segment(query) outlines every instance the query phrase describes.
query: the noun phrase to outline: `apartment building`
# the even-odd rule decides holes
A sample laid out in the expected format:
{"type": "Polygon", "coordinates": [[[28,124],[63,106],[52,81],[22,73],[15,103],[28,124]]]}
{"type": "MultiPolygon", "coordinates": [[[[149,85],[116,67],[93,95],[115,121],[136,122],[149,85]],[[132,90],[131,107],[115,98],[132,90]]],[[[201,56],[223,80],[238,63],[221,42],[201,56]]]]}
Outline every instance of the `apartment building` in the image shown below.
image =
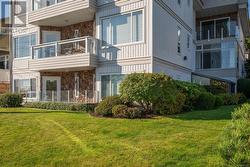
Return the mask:
{"type": "Polygon", "coordinates": [[[125,75],[136,72],[163,72],[171,76],[175,79],[203,84],[208,84],[213,80],[220,80],[227,83],[234,88],[238,78],[244,77],[244,37],[249,34],[247,6],[247,0],[142,0],[31,0],[26,3],[27,11],[14,17],[16,22],[25,26],[16,27],[13,33],[13,91],[25,93],[27,100],[39,101],[63,101],[67,102],[76,101],[90,102],[99,101],[102,97],[119,94],[119,85],[125,75]]]}
{"type": "Polygon", "coordinates": [[[0,94],[7,92],[10,90],[10,76],[8,58],[9,60],[9,39],[8,30],[5,24],[6,20],[6,18],[2,18],[1,20],[0,18],[0,94]]]}

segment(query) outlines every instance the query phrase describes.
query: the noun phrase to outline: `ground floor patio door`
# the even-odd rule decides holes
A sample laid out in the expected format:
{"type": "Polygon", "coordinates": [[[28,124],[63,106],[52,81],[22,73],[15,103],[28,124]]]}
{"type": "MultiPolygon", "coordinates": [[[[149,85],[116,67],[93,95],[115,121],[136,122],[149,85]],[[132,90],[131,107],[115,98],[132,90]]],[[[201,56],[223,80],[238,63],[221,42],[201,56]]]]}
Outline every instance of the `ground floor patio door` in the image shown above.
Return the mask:
{"type": "Polygon", "coordinates": [[[46,76],[42,77],[42,86],[43,84],[42,91],[42,99],[45,101],[60,101],[61,99],[61,79],[60,77],[50,76],[46,76]]]}

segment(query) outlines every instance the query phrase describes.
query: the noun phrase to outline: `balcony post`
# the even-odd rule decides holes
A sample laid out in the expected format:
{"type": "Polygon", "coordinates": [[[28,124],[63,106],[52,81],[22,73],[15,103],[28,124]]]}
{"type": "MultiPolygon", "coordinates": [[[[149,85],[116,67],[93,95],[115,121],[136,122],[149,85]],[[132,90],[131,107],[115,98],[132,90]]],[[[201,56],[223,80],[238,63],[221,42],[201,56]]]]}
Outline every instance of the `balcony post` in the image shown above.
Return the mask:
{"type": "Polygon", "coordinates": [[[85,52],[87,55],[88,51],[88,46],[89,48],[88,43],[88,38],[85,38],[85,52]]]}
{"type": "Polygon", "coordinates": [[[55,47],[55,57],[59,56],[58,55],[58,42],[56,42],[55,47]]]}

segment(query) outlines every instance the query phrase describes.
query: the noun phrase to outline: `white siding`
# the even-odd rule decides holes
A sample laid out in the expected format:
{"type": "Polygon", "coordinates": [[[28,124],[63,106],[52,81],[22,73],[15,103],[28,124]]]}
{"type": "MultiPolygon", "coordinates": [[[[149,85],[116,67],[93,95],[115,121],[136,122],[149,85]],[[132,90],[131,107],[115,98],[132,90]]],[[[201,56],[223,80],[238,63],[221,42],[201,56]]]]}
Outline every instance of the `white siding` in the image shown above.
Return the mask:
{"type": "MultiPolygon", "coordinates": [[[[191,21],[185,25],[183,23],[184,20],[181,21],[179,20],[171,14],[160,4],[156,2],[153,3],[153,26],[154,24],[153,31],[153,53],[154,57],[159,58],[177,65],[191,70],[194,69],[194,49],[195,47],[193,43],[193,34],[194,30],[192,30],[194,22],[193,10],[192,5],[192,0],[191,3],[191,8],[184,4],[183,3],[181,8],[185,11],[188,11],[186,15],[188,15],[191,21]],[[181,29],[181,54],[178,54],[177,49],[177,29],[179,26],[181,29]],[[188,33],[190,36],[190,49],[187,48],[187,37],[188,33]],[[187,58],[187,60],[184,60],[185,55],[187,58]],[[188,29],[187,24],[191,26],[188,29]]],[[[170,5],[176,9],[177,1],[168,1],[167,5],[170,5]]],[[[186,1],[181,1],[184,3],[186,1]]]]}

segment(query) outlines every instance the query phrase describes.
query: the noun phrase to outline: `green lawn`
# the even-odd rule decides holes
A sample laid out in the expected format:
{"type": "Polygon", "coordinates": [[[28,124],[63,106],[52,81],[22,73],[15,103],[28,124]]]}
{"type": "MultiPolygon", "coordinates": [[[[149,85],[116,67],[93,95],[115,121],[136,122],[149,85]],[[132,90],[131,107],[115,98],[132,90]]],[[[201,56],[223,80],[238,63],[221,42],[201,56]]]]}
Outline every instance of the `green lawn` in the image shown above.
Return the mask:
{"type": "Polygon", "coordinates": [[[218,148],[219,136],[225,126],[231,119],[230,115],[233,110],[232,106],[230,107],[223,107],[219,109],[210,111],[197,111],[170,117],[158,117],[153,119],[143,120],[130,120],[95,118],[83,113],[52,112],[43,110],[21,108],[15,109],[0,109],[0,166],[67,166],[136,166],[140,167],[153,166],[219,166],[223,163],[218,154],[218,148]]]}

